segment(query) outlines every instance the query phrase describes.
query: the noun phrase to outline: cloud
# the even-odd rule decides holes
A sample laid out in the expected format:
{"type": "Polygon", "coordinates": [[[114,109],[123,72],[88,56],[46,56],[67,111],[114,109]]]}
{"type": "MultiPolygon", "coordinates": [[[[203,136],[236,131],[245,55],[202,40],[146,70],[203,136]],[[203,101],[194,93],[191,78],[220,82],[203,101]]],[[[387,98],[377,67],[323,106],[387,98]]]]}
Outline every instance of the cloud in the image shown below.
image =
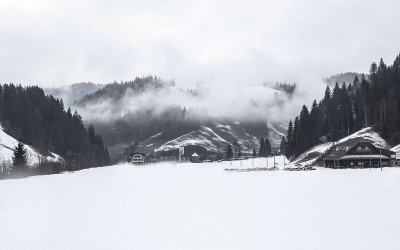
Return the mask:
{"type": "Polygon", "coordinates": [[[393,0],[384,0],[378,4],[374,1],[351,1],[337,0],[315,1],[310,0],[300,1],[287,0],[283,1],[163,1],[159,0],[135,1],[66,1],[44,0],[39,2],[27,0],[15,1],[1,1],[0,6],[0,56],[0,79],[4,82],[42,85],[47,87],[85,81],[104,83],[130,79],[138,75],[156,74],[166,78],[175,78],[178,85],[213,79],[240,84],[253,84],[269,80],[297,82],[312,75],[319,78],[346,71],[366,72],[370,63],[382,57],[390,63],[399,51],[400,38],[395,24],[400,22],[400,17],[397,13],[400,4],[393,0]]]}

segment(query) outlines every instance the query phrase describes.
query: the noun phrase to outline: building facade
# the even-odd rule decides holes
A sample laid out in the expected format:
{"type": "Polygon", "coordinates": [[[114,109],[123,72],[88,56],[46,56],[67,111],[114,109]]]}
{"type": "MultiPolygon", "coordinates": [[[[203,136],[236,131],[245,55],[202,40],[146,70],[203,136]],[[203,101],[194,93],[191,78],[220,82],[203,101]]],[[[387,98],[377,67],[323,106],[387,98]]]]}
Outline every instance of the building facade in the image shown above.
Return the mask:
{"type": "Polygon", "coordinates": [[[129,161],[133,164],[144,164],[145,162],[145,154],[141,153],[133,153],[131,156],[131,161],[129,161]]]}
{"type": "Polygon", "coordinates": [[[333,146],[333,150],[324,158],[325,167],[336,168],[364,168],[375,167],[373,168],[392,166],[394,152],[387,149],[375,147],[371,142],[365,141],[354,142],[340,144],[342,145],[333,146]]]}

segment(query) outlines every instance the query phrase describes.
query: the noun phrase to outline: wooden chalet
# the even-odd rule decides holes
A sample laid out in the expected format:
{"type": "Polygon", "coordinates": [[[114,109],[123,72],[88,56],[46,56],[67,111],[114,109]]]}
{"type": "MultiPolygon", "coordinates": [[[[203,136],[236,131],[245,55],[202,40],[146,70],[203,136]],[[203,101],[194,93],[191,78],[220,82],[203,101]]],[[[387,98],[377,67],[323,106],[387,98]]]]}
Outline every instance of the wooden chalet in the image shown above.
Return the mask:
{"type": "Polygon", "coordinates": [[[394,153],[389,150],[381,148],[376,147],[370,142],[358,138],[358,139],[351,140],[334,146],[332,151],[324,158],[325,167],[336,168],[364,168],[375,167],[373,168],[381,167],[390,166],[391,166],[392,157],[394,153]]]}

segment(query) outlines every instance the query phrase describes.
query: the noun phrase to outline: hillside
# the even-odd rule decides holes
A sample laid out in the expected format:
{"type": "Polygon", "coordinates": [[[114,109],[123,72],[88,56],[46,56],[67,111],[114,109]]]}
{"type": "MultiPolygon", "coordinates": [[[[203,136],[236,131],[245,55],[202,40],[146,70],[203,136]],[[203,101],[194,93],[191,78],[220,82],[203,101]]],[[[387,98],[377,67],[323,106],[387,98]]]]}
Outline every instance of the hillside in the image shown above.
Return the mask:
{"type": "MultiPolygon", "coordinates": [[[[18,145],[18,140],[7,134],[4,130],[0,124],[0,168],[7,167],[12,164],[13,150],[18,145]]],[[[48,162],[62,162],[63,158],[58,155],[51,152],[43,153],[39,153],[37,149],[29,145],[24,145],[27,153],[27,165],[31,167],[35,167],[41,162],[47,161],[48,162]]],[[[0,171],[1,173],[4,171],[0,171]]]]}
{"type": "Polygon", "coordinates": [[[88,126],[88,129],[85,128],[81,115],[77,112],[73,112],[70,108],[65,109],[63,101],[45,94],[42,88],[35,86],[22,87],[21,85],[8,84],[0,85],[0,122],[4,130],[8,135],[18,139],[24,144],[30,145],[42,152],[50,151],[64,158],[66,169],[81,169],[89,167],[106,165],[108,162],[108,153],[103,144],[101,136],[96,133],[93,126],[88,126]]]}
{"type": "Polygon", "coordinates": [[[201,146],[210,151],[216,152],[221,151],[225,151],[228,145],[237,142],[238,147],[244,152],[250,152],[254,149],[258,149],[259,143],[257,138],[247,133],[240,125],[240,123],[228,122],[224,123],[211,124],[211,126],[206,126],[202,125],[200,129],[188,133],[169,141],[161,140],[162,133],[159,133],[139,143],[136,151],[147,153],[153,153],[165,150],[166,151],[179,148],[180,146],[195,145],[201,146]]]}
{"type": "MultiPolygon", "coordinates": [[[[324,82],[328,85],[332,87],[335,86],[336,83],[342,84],[344,82],[348,85],[353,83],[354,80],[356,76],[360,79],[361,79],[362,75],[361,73],[349,72],[345,72],[347,73],[342,73],[334,75],[331,76],[323,79],[324,82]]],[[[368,75],[365,76],[368,77],[368,75]]]]}
{"type": "Polygon", "coordinates": [[[104,84],[97,84],[89,82],[83,82],[81,83],[77,83],[70,85],[60,87],[50,88],[45,88],[44,91],[47,95],[51,95],[55,97],[55,98],[62,99],[67,106],[71,106],[74,102],[83,98],[84,96],[89,95],[104,87],[106,85],[104,84]]]}
{"type": "Polygon", "coordinates": [[[245,86],[239,85],[229,90],[231,86],[223,82],[214,82],[206,84],[200,84],[186,89],[175,86],[174,81],[166,81],[156,77],[149,76],[121,83],[110,84],[76,102],[73,107],[77,109],[85,119],[87,124],[93,124],[103,139],[104,144],[108,147],[114,160],[121,160],[134,151],[146,153],[153,153],[176,148],[186,145],[198,145],[215,152],[224,152],[229,144],[239,143],[241,151],[251,151],[259,147],[258,142],[261,137],[268,137],[274,150],[278,150],[282,137],[286,132],[287,122],[271,116],[290,98],[285,91],[283,91],[260,85],[245,86]]]}
{"type": "Polygon", "coordinates": [[[360,78],[356,75],[351,83],[336,83],[332,90],[327,85],[324,96],[320,101],[314,100],[310,109],[305,105],[303,105],[300,113],[294,120],[290,121],[288,126],[286,155],[290,158],[295,157],[301,154],[311,147],[320,143],[320,138],[325,138],[326,141],[336,141],[344,137],[349,133],[353,133],[365,127],[374,127],[382,136],[386,140],[392,145],[400,144],[400,55],[397,55],[392,65],[387,65],[381,57],[379,63],[374,62],[370,65],[368,77],[362,74],[360,78]]]}

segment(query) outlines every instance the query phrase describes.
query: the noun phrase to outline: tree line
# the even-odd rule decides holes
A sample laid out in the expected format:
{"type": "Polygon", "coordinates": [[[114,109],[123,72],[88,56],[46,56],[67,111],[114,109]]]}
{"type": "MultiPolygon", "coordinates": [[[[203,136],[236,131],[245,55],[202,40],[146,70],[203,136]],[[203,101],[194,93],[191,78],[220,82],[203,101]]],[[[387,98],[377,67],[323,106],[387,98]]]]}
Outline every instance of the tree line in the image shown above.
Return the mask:
{"type": "Polygon", "coordinates": [[[318,102],[314,99],[310,111],[304,104],[299,115],[294,120],[290,120],[284,145],[284,149],[287,157],[292,158],[297,156],[309,148],[324,141],[335,141],[363,128],[373,126],[380,132],[382,136],[392,144],[400,144],[400,55],[398,55],[392,65],[386,65],[381,58],[379,64],[373,62],[370,67],[368,79],[364,74],[360,78],[356,75],[352,83],[346,84],[344,81],[340,86],[337,82],[332,90],[327,86],[323,99],[318,102]]]}
{"type": "Polygon", "coordinates": [[[0,122],[7,133],[18,139],[25,144],[31,145],[44,155],[50,151],[60,155],[65,159],[64,168],[74,170],[96,166],[107,165],[109,162],[108,150],[104,147],[101,136],[95,132],[93,126],[89,126],[88,131],[83,124],[82,117],[75,111],[73,114],[70,108],[65,110],[63,101],[50,95],[46,96],[42,88],[35,86],[23,87],[20,85],[8,84],[0,85],[0,122]]]}

